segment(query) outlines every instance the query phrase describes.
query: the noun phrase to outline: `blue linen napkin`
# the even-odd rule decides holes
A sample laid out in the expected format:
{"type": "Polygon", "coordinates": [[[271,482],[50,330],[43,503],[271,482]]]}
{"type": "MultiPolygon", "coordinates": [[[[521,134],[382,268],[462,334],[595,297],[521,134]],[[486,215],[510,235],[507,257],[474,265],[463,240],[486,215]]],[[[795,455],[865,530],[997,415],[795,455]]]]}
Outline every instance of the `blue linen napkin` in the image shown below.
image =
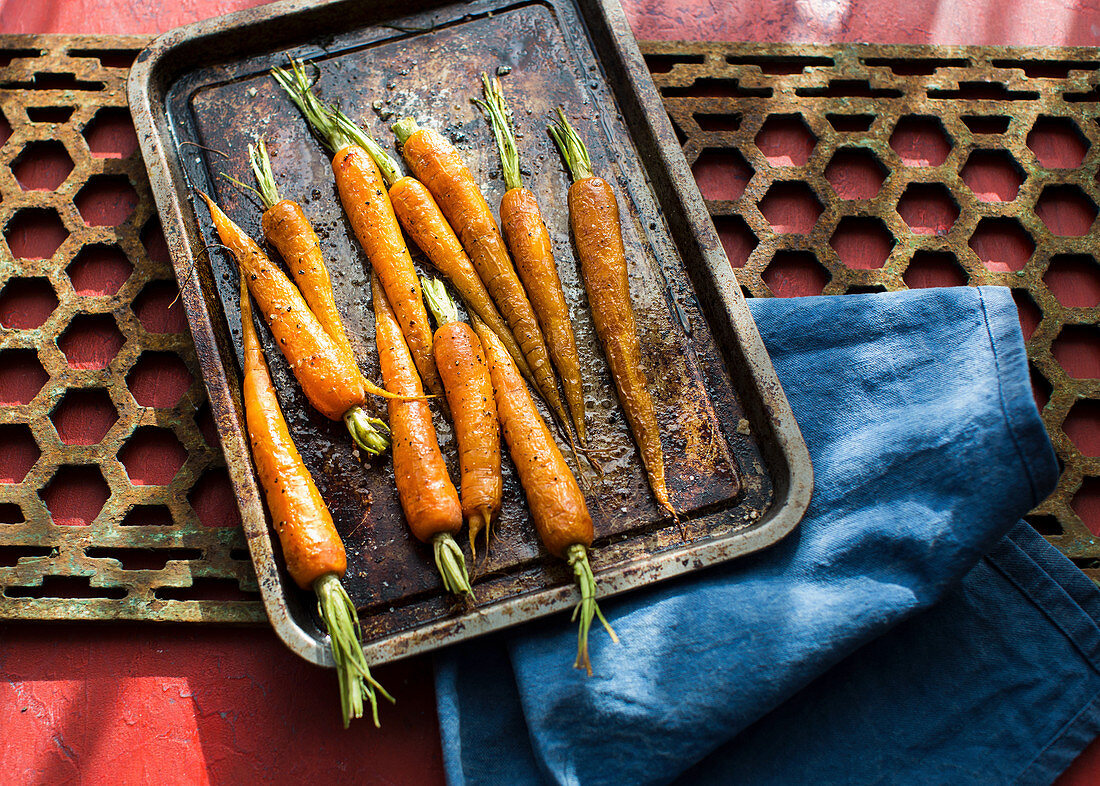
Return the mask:
{"type": "Polygon", "coordinates": [[[446,770],[451,784],[758,783],[1001,783],[1050,781],[1100,730],[1100,591],[1019,518],[1054,489],[1058,466],[1033,401],[1015,306],[1007,288],[956,288],[875,295],[749,301],[816,467],[814,497],[800,528],[778,545],[746,558],[604,602],[603,607],[622,640],[618,646],[593,628],[591,679],[571,667],[576,632],[564,614],[446,651],[436,661],[436,688],[446,770]]]}

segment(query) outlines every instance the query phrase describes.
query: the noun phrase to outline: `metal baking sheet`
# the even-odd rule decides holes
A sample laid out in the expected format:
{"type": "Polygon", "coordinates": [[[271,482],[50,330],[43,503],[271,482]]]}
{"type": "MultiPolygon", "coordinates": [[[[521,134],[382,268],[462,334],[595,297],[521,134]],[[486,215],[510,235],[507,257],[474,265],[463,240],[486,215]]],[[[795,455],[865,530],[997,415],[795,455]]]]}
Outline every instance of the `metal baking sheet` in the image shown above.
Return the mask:
{"type": "MultiPolygon", "coordinates": [[[[138,57],[128,83],[131,106],[233,483],[267,612],[288,646],[313,662],[328,663],[328,653],[310,602],[280,569],[247,452],[239,396],[239,321],[236,270],[192,196],[196,187],[214,195],[230,216],[258,239],[260,207],[218,174],[249,180],[245,147],[258,134],[266,135],[282,196],[301,202],[320,234],[349,333],[366,372],[377,379],[367,262],[345,222],[326,154],[267,72],[292,56],[314,61],[320,68],[319,90],[389,145],[389,124],[407,113],[448,135],[461,149],[493,206],[504,188],[486,123],[468,99],[479,92],[479,72],[501,69],[516,116],[528,186],[539,196],[556,250],[585,368],[591,439],[605,473],[579,472],[597,530],[593,564],[603,595],[616,593],[761,549],[794,528],[809,501],[813,477],[807,453],[620,7],[613,2],[523,2],[363,4],[348,0],[318,5],[293,0],[182,28],[158,39],[138,57]],[[552,108],[562,104],[589,145],[595,169],[617,187],[645,362],[663,432],[670,491],[686,520],[683,531],[661,516],[650,494],[593,332],[570,243],[565,195],[570,180],[545,130],[552,108]]],[[[471,609],[443,595],[427,548],[410,537],[403,522],[388,460],[360,461],[340,424],[327,421],[309,408],[267,335],[270,364],[292,432],[329,505],[349,551],[348,589],[361,611],[368,656],[375,662],[390,660],[568,608],[577,600],[569,570],[539,546],[514,475],[506,461],[504,510],[490,558],[474,567],[478,605],[471,609]]],[[[439,417],[443,450],[454,460],[452,437],[439,417]]]]}

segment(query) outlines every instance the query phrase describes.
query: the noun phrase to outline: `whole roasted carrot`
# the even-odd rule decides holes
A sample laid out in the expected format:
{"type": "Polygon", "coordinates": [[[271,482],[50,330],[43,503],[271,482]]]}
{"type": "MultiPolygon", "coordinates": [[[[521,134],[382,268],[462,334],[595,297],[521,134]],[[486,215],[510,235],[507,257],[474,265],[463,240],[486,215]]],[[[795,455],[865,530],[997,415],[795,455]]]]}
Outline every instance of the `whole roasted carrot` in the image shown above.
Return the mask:
{"type": "Polygon", "coordinates": [[[428,188],[460,240],[502,315],[508,323],[533,375],[537,389],[564,426],[569,422],[559,394],[543,336],[530,302],[516,273],[495,220],[480,189],[456,148],[439,134],[431,129],[420,129],[413,118],[405,118],[392,127],[402,145],[403,157],[416,178],[428,188]]]}
{"type": "Polygon", "coordinates": [[[199,192],[206,203],[221,241],[233,254],[237,261],[241,276],[256,299],[264,319],[310,403],[330,420],[343,420],[356,443],[365,451],[376,455],[389,446],[383,434],[386,428],[384,421],[370,417],[363,408],[366,395],[355,359],[338,347],[311,311],[297,288],[248,235],[221,211],[215,202],[204,193],[199,192]]]}
{"type": "Polygon", "coordinates": [[[629,291],[628,276],[617,201],[611,186],[603,179],[594,175],[587,149],[568,121],[563,111],[558,109],[559,122],[548,128],[565,160],[573,178],[568,194],[571,224],[596,330],[606,354],[622,407],[639,448],[651,488],[659,504],[678,521],[667,491],[660,433],[646,379],[640,367],[641,358],[639,340],[629,291]]]}
{"type": "Polygon", "coordinates": [[[321,617],[330,635],[330,646],[337,670],[344,726],[348,726],[351,719],[362,717],[364,696],[369,700],[375,726],[379,726],[376,691],[393,702],[392,697],[372,677],[362,647],[357,612],[341,582],[346,569],[346,552],[329,512],[291,437],[279,405],[253,322],[248,291],[243,275],[240,294],[244,351],[243,400],[252,455],[275,530],[279,538],[288,571],[300,588],[316,592],[321,617]]]}
{"type": "MultiPolygon", "coordinates": [[[[435,561],[446,589],[451,592],[472,595],[463,554],[453,536],[461,529],[463,521],[461,503],[444,462],[428,405],[424,400],[392,400],[388,401],[395,483],[408,526],[421,542],[433,544],[435,561]]],[[[376,274],[372,274],[372,293],[376,324],[376,339],[383,378],[388,388],[396,392],[412,395],[422,393],[422,386],[396,318],[376,274]]]]}
{"type": "Polygon", "coordinates": [[[534,383],[534,379],[510,329],[501,316],[467,254],[428,189],[418,179],[400,174],[397,164],[371,136],[335,109],[333,113],[343,131],[372,156],[389,188],[389,196],[396,215],[402,227],[438,270],[450,280],[471,310],[475,313],[500,337],[522,373],[534,383]]]}
{"type": "Polygon", "coordinates": [[[378,275],[397,316],[404,336],[421,378],[433,394],[444,394],[431,351],[431,331],[416,272],[380,174],[371,156],[344,133],[333,114],[316,96],[300,62],[293,61],[291,71],[275,68],[271,72],[308,122],[317,136],[333,152],[332,166],[339,195],[346,214],[374,272],[378,275]]]}
{"type": "Polygon", "coordinates": [[[482,77],[485,101],[475,101],[488,116],[501,160],[506,188],[500,207],[500,216],[505,239],[545,337],[553,363],[561,380],[578,440],[582,447],[586,447],[584,394],[578,352],[568,309],[554,258],[549,235],[535,196],[530,190],[523,187],[515,136],[510,119],[510,113],[498,78],[491,81],[483,72],[482,77]]]}
{"type": "Polygon", "coordinates": [[[573,617],[579,618],[578,651],[574,666],[592,673],[588,652],[588,635],[593,618],[597,616],[613,640],[617,642],[617,636],[600,611],[595,599],[596,583],[587,555],[593,539],[593,526],[583,495],[561,452],[536,407],[525,384],[496,336],[474,317],[473,322],[486,352],[502,431],[527,499],[530,513],[542,542],[552,554],[567,561],[575,575],[582,596],[573,617]]]}
{"type": "Polygon", "coordinates": [[[500,510],[502,494],[502,484],[499,428],[491,380],[478,335],[461,319],[441,280],[423,278],[422,285],[426,301],[438,324],[433,340],[434,351],[449,403],[459,449],[462,509],[468,525],[471,551],[476,557],[476,536],[484,529],[486,550],[491,536],[491,526],[500,510]]]}

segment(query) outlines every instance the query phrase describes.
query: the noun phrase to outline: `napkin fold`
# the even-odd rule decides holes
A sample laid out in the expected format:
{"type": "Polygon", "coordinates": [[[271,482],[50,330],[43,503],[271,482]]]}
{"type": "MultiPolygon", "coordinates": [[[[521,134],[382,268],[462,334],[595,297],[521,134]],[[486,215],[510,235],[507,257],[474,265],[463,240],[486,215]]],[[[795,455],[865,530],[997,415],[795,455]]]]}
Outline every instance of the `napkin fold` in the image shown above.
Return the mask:
{"type": "Polygon", "coordinates": [[[1047,782],[1100,731],[1100,591],[1019,518],[1053,490],[1059,469],[1032,398],[1026,356],[1011,295],[1003,288],[952,288],[875,295],[750,301],[751,309],[810,450],[815,469],[815,494],[802,524],[782,542],[762,552],[601,603],[622,641],[617,646],[595,627],[590,642],[594,677],[571,668],[577,633],[564,614],[446,650],[436,660],[436,688],[445,766],[451,784],[757,783],[875,783],[1047,782]]]}

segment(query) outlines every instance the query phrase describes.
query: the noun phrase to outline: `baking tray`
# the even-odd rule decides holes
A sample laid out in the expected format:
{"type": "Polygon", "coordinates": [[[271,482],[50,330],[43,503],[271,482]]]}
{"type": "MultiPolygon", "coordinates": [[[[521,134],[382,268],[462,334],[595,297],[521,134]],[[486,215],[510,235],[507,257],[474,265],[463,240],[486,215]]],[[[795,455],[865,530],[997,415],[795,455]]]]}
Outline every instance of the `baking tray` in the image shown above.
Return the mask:
{"type": "MultiPolygon", "coordinates": [[[[586,378],[592,446],[606,458],[603,475],[580,473],[597,530],[593,562],[602,595],[611,595],[765,548],[793,530],[810,500],[812,472],[808,454],[621,9],[613,2],[360,3],[349,0],[319,4],[291,0],[182,28],[158,38],[137,58],[129,80],[130,104],[242,517],[266,610],[278,633],[292,650],[320,665],[331,661],[309,597],[296,589],[279,566],[247,451],[239,394],[239,321],[236,268],[218,243],[204,209],[196,210],[192,188],[210,192],[247,231],[259,238],[259,207],[217,173],[249,180],[244,146],[258,133],[266,134],[282,195],[302,202],[319,231],[348,329],[367,373],[377,378],[366,262],[342,215],[324,151],[266,72],[294,55],[321,66],[319,90],[388,144],[390,123],[407,113],[447,134],[461,149],[493,206],[504,191],[488,129],[468,98],[477,94],[479,72],[501,67],[516,114],[529,187],[540,196],[573,312],[586,378]],[[595,168],[617,187],[647,372],[662,425],[670,491],[686,522],[679,530],[656,508],[614,395],[583,299],[569,237],[565,194],[569,180],[545,130],[552,108],[562,104],[589,145],[595,168]]],[[[567,609],[578,600],[569,570],[539,547],[514,476],[506,466],[504,511],[490,559],[476,567],[478,606],[470,609],[443,595],[427,549],[407,535],[386,459],[362,463],[339,424],[326,421],[308,407],[267,335],[267,354],[291,430],[334,515],[349,552],[348,589],[361,612],[367,655],[374,663],[391,660],[567,609]]],[[[443,450],[453,459],[451,434],[441,427],[443,450]]]]}

